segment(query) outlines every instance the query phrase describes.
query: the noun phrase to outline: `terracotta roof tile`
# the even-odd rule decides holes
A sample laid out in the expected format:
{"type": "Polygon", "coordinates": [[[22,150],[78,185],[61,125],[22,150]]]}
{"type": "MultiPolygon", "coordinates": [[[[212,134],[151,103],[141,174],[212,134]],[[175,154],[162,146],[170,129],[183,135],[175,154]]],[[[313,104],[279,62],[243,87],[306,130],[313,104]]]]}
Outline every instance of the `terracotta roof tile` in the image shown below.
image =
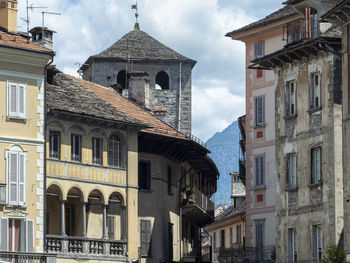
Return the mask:
{"type": "Polygon", "coordinates": [[[15,48],[31,50],[37,52],[52,54],[54,53],[53,51],[45,48],[39,45],[34,43],[23,37],[17,34],[13,34],[3,31],[0,27],[0,46],[6,46],[11,48],[15,48]]]}
{"type": "Polygon", "coordinates": [[[141,130],[144,132],[152,133],[165,136],[174,137],[184,139],[188,139],[185,135],[175,129],[166,123],[159,119],[147,110],[141,107],[130,100],[125,98],[113,89],[114,88],[105,87],[77,78],[70,76],[72,78],[77,82],[81,83],[81,85],[88,89],[123,113],[130,117],[141,121],[147,124],[153,128],[146,128],[141,130]]]}

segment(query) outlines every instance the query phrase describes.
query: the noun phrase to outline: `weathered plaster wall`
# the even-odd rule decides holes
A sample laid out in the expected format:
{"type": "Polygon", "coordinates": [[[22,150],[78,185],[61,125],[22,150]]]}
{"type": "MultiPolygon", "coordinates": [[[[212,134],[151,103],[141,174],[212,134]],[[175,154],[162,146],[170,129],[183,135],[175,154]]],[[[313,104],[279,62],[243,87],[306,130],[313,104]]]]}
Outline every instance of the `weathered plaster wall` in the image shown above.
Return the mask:
{"type": "Polygon", "coordinates": [[[278,181],[277,182],[277,260],[281,262],[287,261],[288,253],[287,236],[288,228],[296,228],[298,235],[298,260],[312,260],[311,225],[322,225],[323,235],[323,247],[332,244],[339,244],[343,228],[342,175],[342,130],[341,126],[342,114],[341,104],[334,104],[336,95],[339,90],[338,73],[342,68],[335,56],[323,52],[319,52],[317,56],[294,63],[277,69],[278,79],[275,97],[276,101],[276,160],[278,181]],[[285,118],[285,83],[290,80],[296,80],[297,106],[297,116],[285,118]],[[310,101],[309,86],[311,73],[321,72],[321,108],[314,110],[310,110],[310,101]],[[311,185],[311,149],[318,145],[322,148],[321,159],[321,171],[322,183],[311,185]],[[286,174],[286,159],[288,153],[297,153],[297,189],[288,189],[286,174]]]}

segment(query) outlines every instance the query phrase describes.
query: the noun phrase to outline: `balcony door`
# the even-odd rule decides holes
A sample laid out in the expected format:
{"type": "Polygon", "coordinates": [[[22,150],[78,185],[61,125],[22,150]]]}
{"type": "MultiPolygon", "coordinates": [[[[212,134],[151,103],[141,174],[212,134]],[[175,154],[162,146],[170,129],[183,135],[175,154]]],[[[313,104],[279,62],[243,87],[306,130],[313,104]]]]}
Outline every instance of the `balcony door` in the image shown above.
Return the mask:
{"type": "Polygon", "coordinates": [[[257,262],[263,262],[264,256],[263,258],[264,246],[264,222],[256,222],[255,227],[256,225],[256,258],[257,262]]]}

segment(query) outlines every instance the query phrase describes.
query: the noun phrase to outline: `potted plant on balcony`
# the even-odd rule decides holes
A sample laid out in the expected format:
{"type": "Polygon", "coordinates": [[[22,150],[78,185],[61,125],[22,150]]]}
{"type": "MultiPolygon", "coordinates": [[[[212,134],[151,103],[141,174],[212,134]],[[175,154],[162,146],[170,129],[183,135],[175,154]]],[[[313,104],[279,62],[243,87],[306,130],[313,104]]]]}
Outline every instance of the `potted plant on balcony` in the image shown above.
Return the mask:
{"type": "Polygon", "coordinates": [[[187,187],[186,190],[186,199],[187,199],[189,204],[192,205],[195,203],[195,190],[193,186],[191,187],[187,187]]]}

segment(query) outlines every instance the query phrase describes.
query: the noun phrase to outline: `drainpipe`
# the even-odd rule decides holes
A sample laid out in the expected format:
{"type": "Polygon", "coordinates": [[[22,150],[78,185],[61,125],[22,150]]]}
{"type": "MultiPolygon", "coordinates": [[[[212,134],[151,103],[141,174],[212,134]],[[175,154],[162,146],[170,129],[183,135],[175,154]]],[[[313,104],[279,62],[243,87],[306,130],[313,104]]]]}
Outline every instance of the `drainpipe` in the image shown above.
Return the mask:
{"type": "Polygon", "coordinates": [[[44,97],[44,122],[43,126],[44,142],[44,165],[43,169],[44,183],[44,210],[44,216],[43,214],[44,220],[44,234],[43,232],[44,238],[44,251],[47,252],[46,238],[47,228],[47,221],[46,213],[47,209],[46,204],[46,198],[47,172],[46,174],[47,166],[47,156],[46,158],[47,152],[46,141],[46,137],[47,121],[46,123],[47,107],[46,91],[47,83],[47,70],[48,66],[52,64],[54,60],[54,55],[51,55],[51,60],[45,67],[44,89],[44,97]]]}
{"type": "Polygon", "coordinates": [[[178,115],[178,129],[180,132],[181,128],[181,101],[182,91],[181,93],[182,85],[182,62],[180,62],[179,67],[179,98],[178,115]]]}

